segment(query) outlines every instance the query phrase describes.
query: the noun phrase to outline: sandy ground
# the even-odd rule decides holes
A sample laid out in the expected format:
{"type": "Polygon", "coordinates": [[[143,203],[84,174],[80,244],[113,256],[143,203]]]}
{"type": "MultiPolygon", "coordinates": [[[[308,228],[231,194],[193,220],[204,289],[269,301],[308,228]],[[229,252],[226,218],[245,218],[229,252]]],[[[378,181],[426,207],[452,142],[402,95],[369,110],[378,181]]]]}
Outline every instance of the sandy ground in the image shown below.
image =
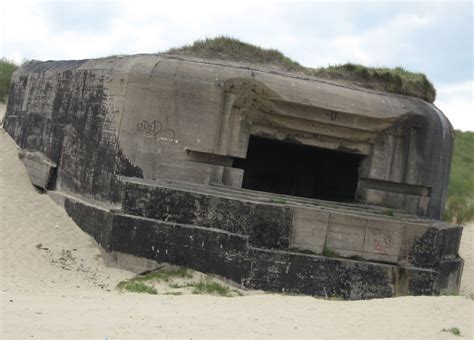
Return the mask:
{"type": "MultiPolygon", "coordinates": [[[[463,296],[425,297],[408,297],[362,301],[330,301],[300,296],[287,296],[264,294],[230,298],[198,295],[185,295],[179,296],[121,293],[114,289],[119,281],[134,276],[129,272],[105,267],[99,250],[91,239],[77,227],[61,208],[55,205],[48,196],[37,192],[31,185],[25,170],[17,156],[16,145],[4,131],[0,129],[0,292],[1,303],[0,338],[7,339],[46,338],[131,339],[166,338],[246,338],[349,338],[380,339],[401,338],[448,339],[457,337],[441,330],[457,326],[465,339],[473,338],[473,299],[463,296]]],[[[465,228],[461,253],[466,260],[465,273],[462,284],[462,293],[468,296],[474,293],[472,277],[474,224],[465,228]]]]}
{"type": "Polygon", "coordinates": [[[0,123],[1,123],[4,117],[6,110],[6,104],[4,104],[0,102],[0,123]]]}

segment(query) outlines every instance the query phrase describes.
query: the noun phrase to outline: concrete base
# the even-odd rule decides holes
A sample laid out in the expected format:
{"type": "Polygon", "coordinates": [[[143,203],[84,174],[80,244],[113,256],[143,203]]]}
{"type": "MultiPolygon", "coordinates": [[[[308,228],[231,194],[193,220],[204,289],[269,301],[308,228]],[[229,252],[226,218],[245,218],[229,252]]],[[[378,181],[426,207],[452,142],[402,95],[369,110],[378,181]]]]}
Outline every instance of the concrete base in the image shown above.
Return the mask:
{"type": "MultiPolygon", "coordinates": [[[[330,257],[290,248],[293,230],[297,228],[300,218],[293,219],[296,203],[278,204],[263,203],[267,198],[258,199],[249,192],[245,201],[237,198],[223,197],[221,188],[208,189],[215,193],[206,196],[212,203],[197,199],[194,195],[204,194],[190,188],[185,196],[177,187],[186,184],[169,182],[166,188],[159,182],[139,183],[135,180],[125,179],[125,200],[121,209],[100,206],[59,192],[51,193],[80,227],[92,236],[114,259],[115,264],[136,272],[151,267],[150,263],[165,262],[215,274],[231,280],[243,287],[295,294],[302,294],[349,299],[363,299],[410,295],[431,295],[446,291],[454,292],[458,289],[463,263],[462,259],[451,255],[455,250],[444,246],[446,229],[438,229],[427,222],[426,232],[413,240],[416,247],[424,246],[424,251],[430,250],[440,256],[430,262],[418,260],[420,265],[404,265],[356,258],[330,257]],[[264,220],[270,224],[274,215],[273,237],[265,237],[268,225],[260,225],[259,213],[267,214],[264,220]],[[161,203],[155,202],[153,195],[160,192],[161,203]],[[138,204],[132,197],[141,197],[142,203],[138,204]],[[169,211],[165,217],[159,215],[163,209],[169,211]],[[437,242],[428,242],[435,234],[437,242]],[[200,216],[200,225],[196,224],[196,216],[200,216]],[[151,209],[144,209],[147,201],[151,209]],[[181,204],[173,199],[184,200],[181,204]],[[164,194],[165,188],[170,195],[164,194]]],[[[379,214],[353,208],[351,218],[376,218],[379,214]]],[[[349,211],[325,207],[324,212],[343,220],[349,211]]],[[[353,239],[349,233],[346,243],[350,243],[353,239]]]]}

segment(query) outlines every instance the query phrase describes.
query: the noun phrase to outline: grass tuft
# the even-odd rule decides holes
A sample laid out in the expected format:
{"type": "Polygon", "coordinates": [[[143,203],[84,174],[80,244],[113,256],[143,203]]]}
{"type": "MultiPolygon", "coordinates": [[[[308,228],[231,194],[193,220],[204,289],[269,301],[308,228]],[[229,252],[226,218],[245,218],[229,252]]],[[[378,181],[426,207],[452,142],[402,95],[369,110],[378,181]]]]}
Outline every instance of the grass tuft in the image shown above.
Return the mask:
{"type": "MultiPolygon", "coordinates": [[[[226,285],[215,282],[208,278],[202,279],[198,282],[186,282],[180,284],[172,281],[173,278],[193,279],[193,271],[187,268],[179,267],[180,268],[168,270],[160,270],[143,275],[139,275],[131,279],[120,282],[117,286],[118,289],[133,292],[142,293],[157,294],[157,289],[145,283],[152,284],[157,281],[166,282],[169,288],[176,289],[191,288],[193,294],[208,294],[229,297],[238,295],[242,295],[239,291],[232,289],[226,285]]],[[[164,295],[182,295],[182,292],[165,292],[164,295]]]]}
{"type": "Polygon", "coordinates": [[[326,246],[323,249],[322,255],[326,257],[334,258],[339,257],[339,254],[333,250],[326,246]]]}
{"type": "Polygon", "coordinates": [[[158,293],[156,289],[150,286],[149,286],[142,282],[131,279],[132,280],[128,280],[120,282],[117,287],[122,290],[125,290],[131,292],[139,293],[156,294],[158,293]]]}
{"type": "Polygon", "coordinates": [[[144,293],[153,294],[157,294],[157,290],[155,288],[145,284],[145,282],[154,281],[163,281],[168,282],[172,278],[192,278],[192,271],[183,267],[179,268],[170,270],[161,270],[143,275],[140,275],[128,280],[122,281],[116,287],[121,290],[126,290],[130,292],[144,293]]]}
{"type": "Polygon", "coordinates": [[[392,217],[396,216],[395,215],[394,211],[391,209],[386,209],[382,211],[381,214],[392,217]]]}
{"type": "Polygon", "coordinates": [[[223,296],[228,297],[232,296],[232,293],[229,287],[218,283],[208,279],[204,279],[206,280],[202,280],[197,283],[193,284],[194,289],[193,290],[193,294],[207,294],[223,296]]]}
{"type": "Polygon", "coordinates": [[[453,335],[460,336],[461,334],[461,332],[459,328],[457,327],[452,327],[448,329],[442,329],[443,332],[449,332],[453,334],[453,335]]]}
{"type": "Polygon", "coordinates": [[[228,60],[258,64],[271,65],[288,72],[298,72],[306,75],[335,80],[341,80],[355,84],[359,86],[384,91],[418,97],[430,102],[434,102],[436,95],[436,91],[433,85],[424,74],[412,72],[400,67],[391,68],[383,67],[369,67],[358,64],[348,63],[318,68],[308,68],[289,58],[279,51],[274,49],[267,49],[241,41],[231,37],[219,36],[215,38],[208,38],[196,41],[192,44],[170,49],[165,53],[187,56],[191,56],[210,59],[228,60]]]}

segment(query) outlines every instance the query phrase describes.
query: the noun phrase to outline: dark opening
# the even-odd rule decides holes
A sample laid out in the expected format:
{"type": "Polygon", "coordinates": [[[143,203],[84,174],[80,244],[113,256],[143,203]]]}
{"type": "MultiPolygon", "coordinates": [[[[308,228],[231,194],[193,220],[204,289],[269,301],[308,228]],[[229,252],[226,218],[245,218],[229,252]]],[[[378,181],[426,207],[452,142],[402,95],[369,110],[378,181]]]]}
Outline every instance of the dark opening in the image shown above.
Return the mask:
{"type": "Polygon", "coordinates": [[[307,146],[299,144],[268,139],[254,136],[250,136],[249,145],[246,159],[234,159],[234,167],[244,169],[243,188],[274,193],[336,201],[354,201],[358,180],[358,168],[362,157],[354,154],[307,146]]]}

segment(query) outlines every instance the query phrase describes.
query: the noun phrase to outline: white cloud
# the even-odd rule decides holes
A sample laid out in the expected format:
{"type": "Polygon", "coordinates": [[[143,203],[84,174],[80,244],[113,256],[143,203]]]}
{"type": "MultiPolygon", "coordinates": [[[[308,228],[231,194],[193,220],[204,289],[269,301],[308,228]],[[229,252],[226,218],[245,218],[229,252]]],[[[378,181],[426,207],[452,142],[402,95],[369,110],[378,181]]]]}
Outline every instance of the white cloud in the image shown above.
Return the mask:
{"type": "Polygon", "coordinates": [[[437,86],[437,99],[435,103],[450,120],[455,129],[466,131],[474,131],[474,105],[473,101],[474,97],[473,91],[474,87],[474,81],[466,81],[466,82],[437,86]]]}
{"type": "Polygon", "coordinates": [[[152,2],[140,5],[132,1],[110,3],[119,13],[110,20],[108,26],[98,31],[62,30],[46,20],[42,6],[31,2],[27,3],[9,2],[2,6],[0,45],[0,54],[19,62],[24,58],[44,60],[51,59],[75,59],[99,57],[114,54],[151,53],[164,50],[208,36],[214,36],[222,33],[222,29],[226,27],[227,21],[234,20],[242,24],[233,27],[235,32],[244,32],[255,27],[252,23],[256,23],[272,13],[271,8],[264,13],[245,12],[249,5],[238,6],[227,13],[223,7],[199,2],[170,2],[164,3],[152,2]],[[4,13],[13,13],[9,17],[4,13]]]}
{"type": "MultiPolygon", "coordinates": [[[[113,2],[114,14],[101,29],[84,31],[71,29],[61,31],[48,20],[41,4],[10,1],[3,3],[0,18],[0,56],[5,56],[19,62],[26,58],[45,60],[50,59],[74,59],[91,58],[116,54],[151,53],[188,43],[200,38],[225,34],[265,47],[277,48],[304,65],[314,67],[351,61],[374,66],[386,65],[390,66],[407,65],[413,56],[424,57],[417,40],[412,37],[422,31],[422,35],[443,23],[444,7],[427,5],[425,10],[401,11],[376,25],[370,25],[370,18],[360,27],[351,21],[354,8],[346,6],[332,7],[328,4],[315,8],[315,12],[298,10],[292,12],[296,7],[288,4],[278,5],[261,2],[256,3],[247,2],[228,8],[221,3],[201,2],[151,2],[138,4],[134,1],[113,2]]],[[[463,83],[439,86],[437,104],[451,120],[455,128],[473,130],[472,80],[463,83]]],[[[422,68],[429,66],[429,59],[418,64],[422,68]]],[[[448,53],[440,49],[440,53],[448,53]]]]}
{"type": "MultiPolygon", "coordinates": [[[[313,66],[320,65],[325,66],[331,64],[343,63],[349,61],[363,64],[376,66],[385,65],[398,65],[400,62],[400,55],[404,53],[413,53],[416,46],[411,45],[410,36],[418,30],[425,28],[433,23],[433,19],[429,17],[425,16],[410,14],[401,14],[394,17],[379,26],[371,28],[364,32],[349,34],[342,34],[335,37],[329,37],[318,40],[317,45],[312,48],[312,52],[304,57],[304,64],[313,66]]],[[[302,40],[300,43],[305,44],[302,40]]]]}

